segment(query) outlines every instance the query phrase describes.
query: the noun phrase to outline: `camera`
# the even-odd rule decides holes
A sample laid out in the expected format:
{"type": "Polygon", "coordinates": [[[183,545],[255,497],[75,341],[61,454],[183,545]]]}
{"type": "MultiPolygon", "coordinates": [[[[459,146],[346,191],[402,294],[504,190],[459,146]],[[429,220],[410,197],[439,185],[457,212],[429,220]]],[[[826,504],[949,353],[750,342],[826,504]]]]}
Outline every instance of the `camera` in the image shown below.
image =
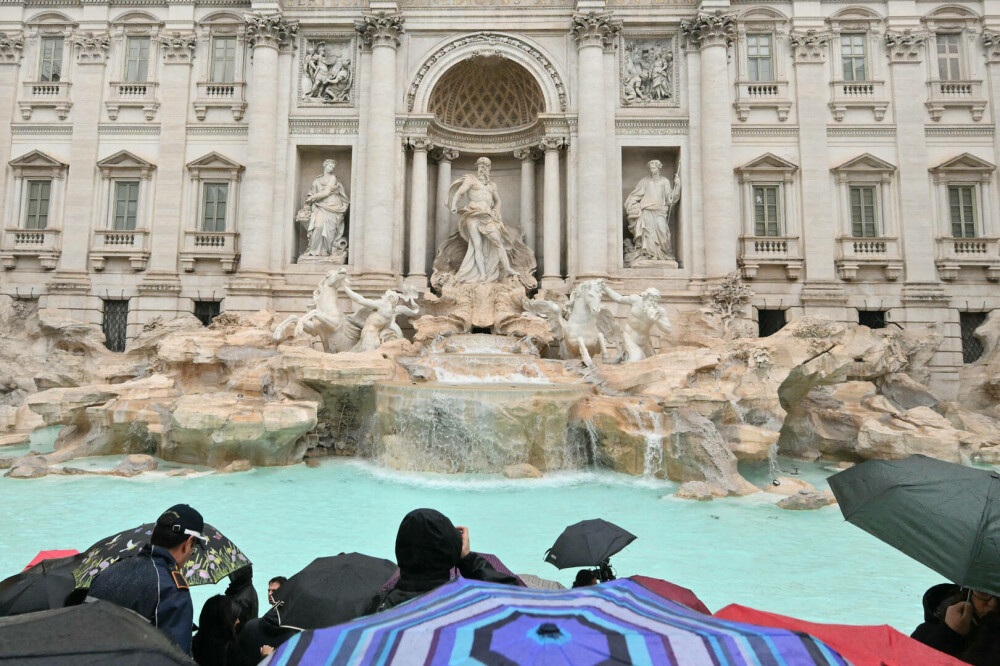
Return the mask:
{"type": "Polygon", "coordinates": [[[605,560],[600,563],[597,572],[600,582],[607,582],[617,579],[612,568],[609,560],[605,560]]]}

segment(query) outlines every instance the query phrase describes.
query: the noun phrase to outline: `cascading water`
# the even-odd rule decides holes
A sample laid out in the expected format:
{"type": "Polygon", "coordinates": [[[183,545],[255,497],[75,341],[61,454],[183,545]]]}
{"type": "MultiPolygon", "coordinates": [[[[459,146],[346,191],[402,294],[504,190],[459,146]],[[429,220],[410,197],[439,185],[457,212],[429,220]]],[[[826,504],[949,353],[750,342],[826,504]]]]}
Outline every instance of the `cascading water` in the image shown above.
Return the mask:
{"type": "Polygon", "coordinates": [[[644,441],[644,449],[642,475],[646,477],[654,477],[661,470],[663,459],[663,413],[649,408],[643,404],[629,404],[625,405],[624,410],[630,421],[644,441]]]}
{"type": "Polygon", "coordinates": [[[770,477],[773,484],[778,485],[777,478],[783,474],[779,464],[778,457],[778,444],[775,442],[768,447],[768,460],[770,477]]]}

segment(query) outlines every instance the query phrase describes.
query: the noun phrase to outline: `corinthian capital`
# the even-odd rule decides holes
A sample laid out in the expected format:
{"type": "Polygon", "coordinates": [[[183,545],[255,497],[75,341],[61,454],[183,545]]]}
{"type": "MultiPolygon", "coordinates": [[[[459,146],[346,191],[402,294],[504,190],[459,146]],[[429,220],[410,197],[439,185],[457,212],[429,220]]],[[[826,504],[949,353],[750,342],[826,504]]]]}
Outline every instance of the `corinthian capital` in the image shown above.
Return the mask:
{"type": "Polygon", "coordinates": [[[256,12],[244,14],[247,40],[252,47],[262,46],[277,49],[289,42],[298,31],[298,22],[287,20],[280,14],[256,12]]]}
{"type": "Polygon", "coordinates": [[[926,35],[919,32],[914,32],[909,29],[901,31],[887,31],[885,35],[885,41],[890,62],[920,62],[920,49],[926,41],[926,35]]]}
{"type": "Polygon", "coordinates": [[[76,56],[78,64],[104,64],[110,44],[110,37],[107,33],[81,32],[71,36],[69,41],[77,48],[76,56]]]}
{"type": "Polygon", "coordinates": [[[362,19],[355,20],[355,28],[365,46],[372,48],[378,46],[387,46],[395,49],[400,43],[399,37],[404,31],[404,19],[401,13],[390,13],[381,11],[365,14],[362,19]]]}
{"type": "Polygon", "coordinates": [[[23,34],[19,32],[8,33],[0,32],[0,64],[15,64],[19,61],[23,46],[23,34]]]}
{"type": "Polygon", "coordinates": [[[612,49],[615,45],[615,41],[623,26],[622,21],[614,19],[612,13],[608,12],[600,13],[592,11],[588,13],[578,13],[573,16],[571,31],[580,48],[591,46],[599,46],[605,49],[612,49]]]}
{"type": "Polygon", "coordinates": [[[702,48],[710,46],[730,46],[735,36],[736,19],[734,14],[725,14],[720,9],[712,13],[701,13],[693,19],[688,21],[682,21],[681,26],[683,35],[692,43],[702,48]]]}
{"type": "Polygon", "coordinates": [[[174,32],[162,39],[161,44],[164,60],[167,64],[190,64],[192,60],[195,49],[197,39],[195,33],[186,33],[174,32]]]}
{"type": "Polygon", "coordinates": [[[832,37],[831,33],[811,29],[804,32],[794,32],[789,35],[789,40],[793,50],[795,62],[800,63],[823,63],[826,58],[826,48],[832,37]]]}
{"type": "Polygon", "coordinates": [[[1000,63],[1000,32],[996,32],[989,30],[984,30],[982,34],[982,38],[985,50],[987,61],[991,63],[1000,63]]]}

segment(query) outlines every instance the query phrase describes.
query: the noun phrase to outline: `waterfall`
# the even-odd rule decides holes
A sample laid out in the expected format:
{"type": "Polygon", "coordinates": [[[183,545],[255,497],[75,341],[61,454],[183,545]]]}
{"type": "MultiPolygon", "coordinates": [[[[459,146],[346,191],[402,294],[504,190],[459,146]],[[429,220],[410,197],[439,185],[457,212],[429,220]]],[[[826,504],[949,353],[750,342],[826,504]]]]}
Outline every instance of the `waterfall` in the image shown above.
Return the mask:
{"type": "Polygon", "coordinates": [[[663,460],[663,412],[650,410],[643,404],[634,405],[627,402],[623,407],[623,411],[627,416],[631,424],[644,439],[643,466],[642,477],[653,477],[660,471],[663,460]]]}

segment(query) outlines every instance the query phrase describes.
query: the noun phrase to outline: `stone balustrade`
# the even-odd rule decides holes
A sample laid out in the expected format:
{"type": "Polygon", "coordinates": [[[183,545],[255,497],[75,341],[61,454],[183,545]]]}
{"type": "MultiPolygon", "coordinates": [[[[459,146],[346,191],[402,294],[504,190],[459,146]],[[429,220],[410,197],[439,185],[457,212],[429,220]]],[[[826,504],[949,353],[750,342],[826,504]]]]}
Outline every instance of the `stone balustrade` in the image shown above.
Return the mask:
{"type": "Polygon", "coordinates": [[[116,120],[121,108],[141,108],[147,121],[152,121],[159,106],[156,92],[159,85],[155,82],[111,82],[109,99],[104,103],[110,120],[116,120]]]}
{"type": "Polygon", "coordinates": [[[1000,281],[1000,238],[936,238],[937,252],[936,264],[940,278],[944,281],[953,281],[957,279],[962,268],[985,268],[987,278],[992,282],[1000,281]]]}
{"type": "Polygon", "coordinates": [[[744,279],[751,280],[757,277],[757,273],[760,267],[766,265],[781,266],[785,268],[786,278],[790,280],[796,280],[800,277],[803,264],[803,258],[799,236],[757,236],[743,235],[741,239],[741,253],[739,262],[744,279]]]}
{"type": "Polygon", "coordinates": [[[64,120],[67,116],[72,105],[70,94],[71,83],[58,81],[56,82],[27,82],[23,83],[21,98],[18,102],[23,121],[30,120],[34,108],[54,108],[60,120],[64,120]]]}
{"type": "Polygon", "coordinates": [[[736,100],[734,104],[739,120],[746,121],[749,117],[751,110],[755,108],[773,108],[777,112],[777,116],[780,121],[786,120],[792,104],[787,81],[758,82],[738,81],[736,85],[736,100]]]}
{"type": "Polygon", "coordinates": [[[125,230],[97,229],[94,233],[90,251],[90,260],[92,268],[97,271],[104,270],[108,258],[119,257],[128,259],[133,270],[140,271],[146,268],[150,254],[148,243],[149,232],[145,229],[125,230]]]}
{"type": "Polygon", "coordinates": [[[234,121],[241,121],[247,106],[245,91],[246,85],[244,81],[224,83],[202,82],[196,83],[197,95],[193,103],[197,120],[204,120],[207,114],[207,108],[229,108],[232,112],[234,121]]]}
{"type": "Polygon", "coordinates": [[[181,263],[184,271],[191,272],[195,271],[196,262],[200,260],[212,260],[219,261],[226,272],[235,272],[240,256],[238,244],[239,240],[239,233],[234,231],[220,232],[211,232],[192,230],[186,230],[184,236],[183,248],[180,254],[181,263]]]}
{"type": "Polygon", "coordinates": [[[884,119],[889,102],[888,93],[885,81],[875,80],[873,81],[834,81],[830,83],[831,93],[831,100],[829,105],[835,120],[842,121],[848,108],[867,108],[872,110],[874,120],[879,121],[884,119]]]}
{"type": "Polygon", "coordinates": [[[978,121],[982,119],[987,102],[982,80],[967,80],[957,81],[927,81],[928,95],[926,104],[931,120],[939,121],[947,108],[967,108],[970,112],[973,120],[978,121]]]}
{"type": "Polygon", "coordinates": [[[885,237],[842,237],[837,240],[837,256],[835,263],[841,278],[846,281],[852,281],[857,279],[859,268],[865,266],[882,267],[886,280],[895,281],[901,276],[903,265],[900,243],[898,237],[885,237]]]}
{"type": "Polygon", "coordinates": [[[4,240],[0,254],[0,262],[6,270],[14,269],[20,257],[33,257],[38,259],[43,269],[51,270],[56,268],[60,254],[61,230],[53,228],[41,229],[27,229],[7,228],[4,234],[4,240]]]}

